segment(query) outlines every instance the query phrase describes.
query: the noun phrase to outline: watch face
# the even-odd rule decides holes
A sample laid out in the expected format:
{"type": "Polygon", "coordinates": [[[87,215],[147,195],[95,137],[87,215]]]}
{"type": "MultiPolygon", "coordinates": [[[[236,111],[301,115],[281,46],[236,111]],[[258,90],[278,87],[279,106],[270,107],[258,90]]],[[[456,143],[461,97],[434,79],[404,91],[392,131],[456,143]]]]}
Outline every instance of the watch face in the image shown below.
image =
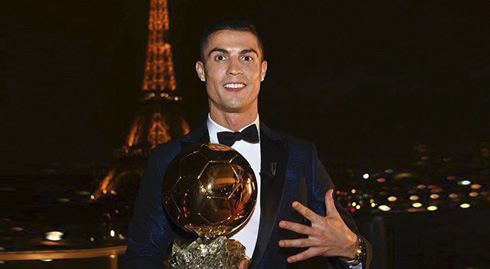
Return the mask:
{"type": "Polygon", "coordinates": [[[356,258],[351,260],[345,259],[347,258],[342,258],[343,261],[348,265],[349,265],[349,268],[352,268],[352,266],[356,266],[360,264],[362,260],[365,255],[365,246],[362,237],[358,236],[358,242],[359,244],[356,250],[356,258]]]}

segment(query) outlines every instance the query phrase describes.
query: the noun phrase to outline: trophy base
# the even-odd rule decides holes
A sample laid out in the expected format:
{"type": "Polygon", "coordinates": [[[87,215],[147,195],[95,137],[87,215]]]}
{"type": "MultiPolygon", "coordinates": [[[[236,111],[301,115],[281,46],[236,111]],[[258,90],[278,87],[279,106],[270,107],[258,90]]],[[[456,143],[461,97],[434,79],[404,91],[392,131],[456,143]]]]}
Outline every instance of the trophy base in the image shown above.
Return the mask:
{"type": "Polygon", "coordinates": [[[238,268],[241,261],[246,258],[245,253],[245,247],[239,242],[235,240],[226,238],[225,236],[220,236],[214,239],[207,239],[199,238],[191,243],[190,244],[186,244],[179,240],[175,240],[172,249],[172,254],[168,261],[169,268],[181,269],[194,268],[206,269],[229,268],[238,268]]]}

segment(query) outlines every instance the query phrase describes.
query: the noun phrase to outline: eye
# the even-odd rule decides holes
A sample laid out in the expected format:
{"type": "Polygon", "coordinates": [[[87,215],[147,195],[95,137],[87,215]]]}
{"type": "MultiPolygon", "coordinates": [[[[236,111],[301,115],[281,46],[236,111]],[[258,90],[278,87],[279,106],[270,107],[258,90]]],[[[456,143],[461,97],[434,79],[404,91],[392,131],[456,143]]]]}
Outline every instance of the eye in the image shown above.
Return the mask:
{"type": "Polygon", "coordinates": [[[251,61],[254,59],[250,56],[243,56],[242,60],[243,59],[245,61],[251,61]]]}
{"type": "Polygon", "coordinates": [[[226,58],[222,55],[219,55],[215,56],[215,58],[216,61],[221,61],[225,59],[226,58]]]}

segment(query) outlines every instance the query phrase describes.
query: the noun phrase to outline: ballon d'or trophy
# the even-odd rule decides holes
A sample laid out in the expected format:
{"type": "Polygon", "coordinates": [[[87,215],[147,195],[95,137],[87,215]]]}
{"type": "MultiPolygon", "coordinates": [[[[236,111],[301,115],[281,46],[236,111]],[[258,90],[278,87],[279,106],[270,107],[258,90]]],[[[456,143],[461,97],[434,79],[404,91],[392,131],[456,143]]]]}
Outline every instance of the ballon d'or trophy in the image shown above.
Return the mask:
{"type": "Polygon", "coordinates": [[[175,157],[169,165],[165,173],[162,183],[162,202],[168,215],[176,225],[184,230],[194,234],[198,237],[195,241],[188,243],[178,239],[173,242],[172,253],[166,264],[171,268],[238,268],[241,260],[245,258],[245,247],[238,241],[227,238],[241,229],[252,215],[257,198],[257,185],[253,170],[245,158],[236,151],[230,147],[219,144],[208,143],[191,145],[175,157]]]}

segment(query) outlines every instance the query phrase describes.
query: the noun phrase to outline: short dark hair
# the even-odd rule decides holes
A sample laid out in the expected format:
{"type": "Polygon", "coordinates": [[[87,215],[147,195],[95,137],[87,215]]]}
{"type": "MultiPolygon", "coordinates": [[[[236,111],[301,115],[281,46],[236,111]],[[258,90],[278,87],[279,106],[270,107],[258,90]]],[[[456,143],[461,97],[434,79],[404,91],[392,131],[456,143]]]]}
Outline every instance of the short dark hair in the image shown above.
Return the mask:
{"type": "Polygon", "coordinates": [[[249,32],[253,34],[257,37],[259,47],[262,52],[262,61],[265,57],[265,53],[263,44],[261,38],[256,29],[254,25],[247,21],[243,19],[225,18],[214,23],[208,26],[204,29],[202,37],[200,43],[200,53],[201,61],[205,62],[204,61],[204,48],[208,45],[209,37],[212,34],[218,31],[224,30],[228,30],[245,32],[249,32]]]}

